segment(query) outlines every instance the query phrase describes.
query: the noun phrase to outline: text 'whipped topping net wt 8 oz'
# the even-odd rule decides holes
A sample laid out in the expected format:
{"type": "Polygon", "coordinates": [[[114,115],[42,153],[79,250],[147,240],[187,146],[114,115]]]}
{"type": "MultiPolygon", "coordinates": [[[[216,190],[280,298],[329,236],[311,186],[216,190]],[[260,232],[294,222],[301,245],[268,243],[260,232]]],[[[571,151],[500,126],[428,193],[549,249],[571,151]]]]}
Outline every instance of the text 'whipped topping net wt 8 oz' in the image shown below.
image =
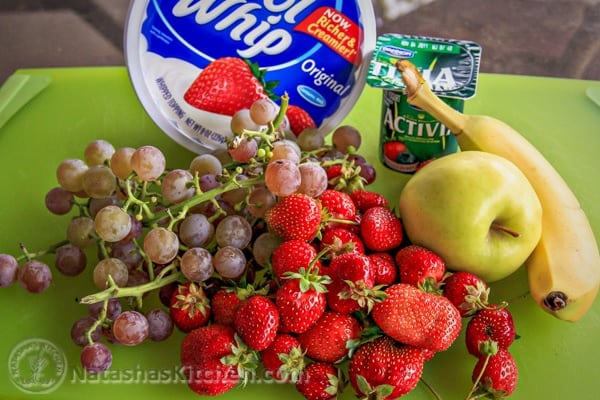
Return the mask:
{"type": "Polygon", "coordinates": [[[321,132],[329,132],[347,115],[363,89],[369,58],[375,44],[375,20],[370,0],[359,1],[279,0],[252,1],[248,0],[135,0],[131,3],[126,29],[125,55],[131,81],[142,104],[155,123],[178,143],[195,152],[202,152],[225,147],[227,138],[231,136],[230,121],[234,112],[250,106],[255,99],[268,96],[275,99],[287,92],[290,105],[309,117],[321,132]]]}

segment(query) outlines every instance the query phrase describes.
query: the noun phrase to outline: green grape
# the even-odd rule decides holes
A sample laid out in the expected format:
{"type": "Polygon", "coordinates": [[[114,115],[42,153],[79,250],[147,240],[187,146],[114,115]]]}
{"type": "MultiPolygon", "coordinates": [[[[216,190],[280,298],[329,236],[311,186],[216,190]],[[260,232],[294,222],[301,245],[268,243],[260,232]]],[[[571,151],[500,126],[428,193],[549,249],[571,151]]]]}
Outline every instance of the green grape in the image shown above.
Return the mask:
{"type": "Polygon", "coordinates": [[[115,151],[115,149],[112,144],[105,140],[98,139],[92,142],[87,145],[84,151],[84,159],[88,166],[101,165],[106,164],[111,158],[115,151]]]}
{"type": "Polygon", "coordinates": [[[131,160],[132,156],[136,149],[131,147],[124,147],[117,149],[111,157],[110,166],[113,172],[118,178],[123,180],[127,178],[133,171],[131,164],[131,160]]]}
{"type": "Polygon", "coordinates": [[[164,201],[169,204],[175,204],[180,203],[190,198],[194,195],[195,191],[193,184],[193,176],[189,171],[181,169],[174,169],[166,174],[162,181],[161,189],[164,201]]]}
{"type": "Polygon", "coordinates": [[[94,219],[94,228],[96,232],[101,239],[108,242],[116,242],[125,238],[131,230],[132,226],[131,216],[121,208],[115,205],[108,205],[98,211],[94,219]]]}
{"type": "Polygon", "coordinates": [[[261,127],[256,123],[254,122],[250,116],[250,109],[241,109],[235,113],[232,117],[231,121],[230,126],[231,131],[236,134],[242,134],[245,130],[254,131],[258,131],[261,127]]]}
{"type": "Polygon", "coordinates": [[[263,98],[255,101],[251,104],[249,111],[249,116],[256,124],[261,125],[266,125],[270,122],[274,121],[279,111],[279,106],[271,100],[267,98],[263,98]]]}
{"type": "Polygon", "coordinates": [[[84,161],[79,159],[66,159],[61,162],[57,168],[56,175],[57,180],[60,186],[66,190],[74,193],[83,191],[83,176],[88,167],[84,161]]]}
{"type": "Polygon", "coordinates": [[[115,192],[117,185],[116,177],[110,168],[104,165],[96,165],[87,169],[83,175],[82,181],[83,185],[83,190],[92,198],[105,198],[110,196],[115,192]]]}
{"type": "Polygon", "coordinates": [[[121,260],[114,258],[105,258],[107,259],[100,260],[93,270],[93,281],[98,289],[103,290],[108,287],[108,277],[111,276],[117,286],[121,287],[125,287],[127,283],[129,275],[127,265],[121,260]]]}
{"type": "Polygon", "coordinates": [[[144,238],[143,246],[144,251],[151,261],[157,264],[166,264],[172,261],[177,255],[179,248],[179,240],[177,234],[163,227],[158,227],[150,230],[144,238]]]}
{"type": "Polygon", "coordinates": [[[72,244],[82,249],[89,247],[95,243],[94,234],[95,234],[94,227],[94,221],[88,217],[76,217],[69,222],[66,236],[68,241],[72,244]]]}
{"type": "Polygon", "coordinates": [[[163,173],[166,166],[166,160],[164,155],[161,150],[156,147],[147,145],[139,148],[134,151],[131,157],[131,165],[138,178],[144,181],[156,181],[163,173]]]}
{"type": "Polygon", "coordinates": [[[190,163],[189,170],[192,175],[196,174],[200,176],[208,174],[215,175],[220,175],[223,170],[223,166],[220,160],[215,155],[208,153],[196,156],[190,163]]]}

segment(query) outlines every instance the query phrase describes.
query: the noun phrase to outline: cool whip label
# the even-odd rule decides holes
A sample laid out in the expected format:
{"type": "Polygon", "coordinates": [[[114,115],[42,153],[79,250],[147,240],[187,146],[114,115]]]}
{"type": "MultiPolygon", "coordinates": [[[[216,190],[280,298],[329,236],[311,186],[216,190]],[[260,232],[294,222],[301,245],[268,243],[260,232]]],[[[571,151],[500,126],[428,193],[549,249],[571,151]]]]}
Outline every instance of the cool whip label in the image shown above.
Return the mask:
{"type": "Polygon", "coordinates": [[[128,41],[137,40],[136,60],[128,64],[136,90],[142,84],[150,99],[140,95],[142,102],[152,102],[151,109],[160,110],[160,115],[152,115],[154,119],[165,119],[178,133],[209,149],[222,148],[230,135],[229,124],[233,108],[248,107],[256,97],[269,96],[275,99],[287,92],[291,104],[299,107],[309,115],[318,129],[329,130],[343,118],[342,112],[347,113],[361,91],[367,66],[363,62],[366,52],[371,51],[375,41],[372,9],[363,10],[371,1],[268,0],[262,1],[236,0],[151,0],[134,2],[128,26],[128,41]],[[235,92],[239,102],[220,109],[208,95],[213,92],[216,99],[229,98],[229,92],[235,92]],[[231,82],[239,78],[234,70],[245,76],[258,70],[264,71],[256,82],[250,77],[244,77],[246,93],[231,82]],[[237,62],[226,62],[232,58],[240,58],[249,64],[247,70],[237,62]],[[201,74],[211,65],[210,83],[201,74]],[[142,10],[138,24],[132,23],[136,10],[142,10]],[[135,74],[141,75],[137,85],[135,74]],[[137,65],[139,61],[139,71],[133,70],[137,65]]]}

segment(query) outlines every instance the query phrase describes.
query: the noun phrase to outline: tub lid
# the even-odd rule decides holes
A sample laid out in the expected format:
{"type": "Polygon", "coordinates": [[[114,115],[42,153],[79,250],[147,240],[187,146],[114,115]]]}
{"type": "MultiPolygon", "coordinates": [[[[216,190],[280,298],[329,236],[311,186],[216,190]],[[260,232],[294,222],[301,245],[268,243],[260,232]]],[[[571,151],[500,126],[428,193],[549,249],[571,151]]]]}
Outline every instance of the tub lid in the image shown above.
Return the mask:
{"type": "Polygon", "coordinates": [[[233,109],[248,108],[254,98],[269,95],[275,99],[287,92],[290,104],[296,106],[324,133],[333,130],[351,110],[364,87],[369,61],[375,45],[375,17],[370,0],[348,1],[291,0],[279,1],[221,0],[133,0],[127,17],[125,33],[125,60],[133,87],[142,105],[157,125],[168,135],[189,150],[199,153],[225,147],[227,138],[231,136],[229,125],[233,109]]]}

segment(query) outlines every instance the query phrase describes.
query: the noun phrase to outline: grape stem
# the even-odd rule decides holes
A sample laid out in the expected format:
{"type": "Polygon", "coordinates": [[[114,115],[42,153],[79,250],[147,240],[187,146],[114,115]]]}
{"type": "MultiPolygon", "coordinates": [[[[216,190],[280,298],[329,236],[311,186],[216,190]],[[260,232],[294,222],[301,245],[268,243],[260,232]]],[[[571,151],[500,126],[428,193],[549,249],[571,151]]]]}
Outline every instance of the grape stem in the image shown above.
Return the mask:
{"type": "Polygon", "coordinates": [[[226,183],[211,190],[205,192],[201,192],[185,201],[174,205],[150,216],[148,222],[151,226],[158,223],[160,220],[173,215],[185,216],[189,209],[194,207],[208,200],[212,200],[218,195],[238,188],[249,187],[264,182],[264,176],[256,176],[256,177],[243,180],[238,180],[234,178],[226,183]]]}
{"type": "MultiPolygon", "coordinates": [[[[129,178],[125,182],[126,191],[127,195],[127,200],[123,206],[123,210],[127,211],[129,207],[133,204],[137,205],[140,209],[136,216],[137,220],[142,220],[145,214],[149,218],[153,218],[154,214],[150,208],[147,203],[137,198],[133,193],[131,188],[133,187],[129,178]]],[[[148,182],[144,182],[144,187],[143,191],[145,194],[147,183],[148,182]]]]}
{"type": "Polygon", "coordinates": [[[94,343],[94,341],[92,337],[93,332],[106,320],[108,304],[109,299],[105,299],[107,300],[103,300],[103,304],[102,308],[98,317],[86,333],[86,337],[88,342],[90,345],[94,343]]]}
{"type": "Polygon", "coordinates": [[[50,246],[46,249],[35,252],[29,252],[24,244],[22,243],[19,244],[19,248],[21,249],[22,255],[15,258],[18,262],[24,260],[29,261],[36,258],[43,256],[47,254],[52,254],[56,253],[57,249],[64,245],[69,244],[69,240],[64,240],[50,246]]]}
{"type": "Polygon", "coordinates": [[[276,128],[280,126],[283,121],[285,117],[289,102],[289,96],[286,92],[281,96],[280,101],[281,101],[279,111],[277,115],[273,121],[268,123],[266,130],[262,131],[245,130],[242,132],[243,136],[254,138],[260,138],[262,142],[268,145],[271,149],[273,141],[277,140],[276,132],[276,128]]]}
{"type": "Polygon", "coordinates": [[[184,278],[183,273],[177,272],[167,275],[166,274],[167,270],[163,270],[157,278],[147,283],[131,287],[119,287],[114,281],[111,276],[108,277],[109,285],[105,290],[83,297],[80,301],[81,304],[93,304],[101,301],[105,301],[112,298],[133,297],[140,297],[145,293],[155,290],[184,278]]]}

